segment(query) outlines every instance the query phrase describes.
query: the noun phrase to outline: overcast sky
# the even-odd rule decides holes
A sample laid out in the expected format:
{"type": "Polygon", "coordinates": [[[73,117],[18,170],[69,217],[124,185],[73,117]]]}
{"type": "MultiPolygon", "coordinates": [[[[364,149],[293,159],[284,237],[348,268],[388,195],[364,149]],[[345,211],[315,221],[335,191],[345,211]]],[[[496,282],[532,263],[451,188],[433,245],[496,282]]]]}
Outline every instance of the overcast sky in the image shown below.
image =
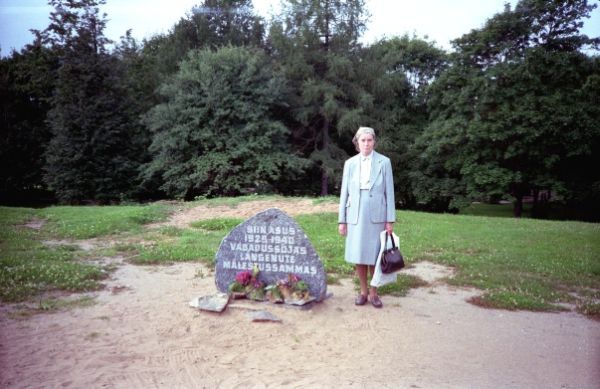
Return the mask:
{"type": "MultiPolygon", "coordinates": [[[[367,31],[362,38],[363,42],[368,43],[383,37],[399,36],[407,33],[427,38],[446,50],[452,49],[449,42],[474,29],[482,27],[486,20],[495,14],[502,11],[506,2],[514,6],[518,0],[366,0],[368,11],[371,15],[367,31]]],[[[137,40],[166,32],[195,5],[202,2],[201,0],[107,0],[107,4],[101,10],[107,14],[108,21],[105,35],[110,39],[116,41],[129,29],[137,40]]],[[[29,29],[44,29],[49,23],[48,17],[51,10],[46,0],[0,0],[0,47],[3,56],[8,55],[12,48],[20,49],[26,44],[31,42],[33,37],[29,29]]],[[[590,36],[600,36],[600,11],[597,7],[592,14],[592,18],[586,19],[583,32],[590,36]]],[[[270,13],[278,9],[279,0],[252,0],[257,13],[268,18],[270,13]]],[[[599,3],[593,0],[590,3],[599,3]]]]}

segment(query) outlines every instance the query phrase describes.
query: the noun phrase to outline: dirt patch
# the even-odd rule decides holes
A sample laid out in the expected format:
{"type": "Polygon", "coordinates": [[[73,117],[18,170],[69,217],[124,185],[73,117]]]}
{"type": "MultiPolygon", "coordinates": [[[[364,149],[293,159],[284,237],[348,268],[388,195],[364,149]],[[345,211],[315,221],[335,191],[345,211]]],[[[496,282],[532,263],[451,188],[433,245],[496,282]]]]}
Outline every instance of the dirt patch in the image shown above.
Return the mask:
{"type": "Polygon", "coordinates": [[[243,202],[239,204],[231,206],[209,206],[203,205],[188,209],[183,209],[178,211],[171,215],[167,221],[148,225],[149,228],[155,228],[163,226],[174,226],[180,228],[188,228],[194,221],[216,218],[237,218],[246,219],[255,215],[258,213],[270,208],[277,208],[291,216],[302,214],[329,212],[338,212],[338,204],[329,202],[314,204],[312,200],[303,199],[301,200],[289,199],[291,200],[264,200],[243,202]]]}
{"type": "Polygon", "coordinates": [[[598,369],[600,337],[600,324],[573,313],[559,314],[503,311],[479,308],[464,302],[478,291],[449,287],[443,284],[412,290],[406,298],[383,296],[384,309],[377,310],[369,305],[358,307],[353,304],[355,293],[352,280],[345,280],[328,288],[331,297],[307,310],[272,304],[244,301],[246,307],[268,311],[283,321],[279,323],[253,322],[247,315],[247,309],[228,308],[221,314],[202,312],[187,306],[193,297],[216,293],[212,271],[198,264],[179,264],[167,267],[134,266],[125,264],[116,271],[106,290],[97,294],[95,306],[36,316],[21,320],[0,316],[0,364],[4,367],[0,387],[20,388],[39,387],[77,387],[146,388],[150,387],[211,388],[224,387],[417,388],[488,388],[511,387],[595,388],[600,379],[598,369]],[[198,273],[209,274],[205,278],[197,277],[198,273]]]}
{"type": "Polygon", "coordinates": [[[46,224],[46,220],[42,219],[32,219],[23,225],[23,226],[27,228],[36,229],[34,230],[39,230],[46,224]]]}
{"type": "MultiPolygon", "coordinates": [[[[169,266],[136,266],[123,262],[112,275],[105,290],[94,293],[96,305],[18,319],[6,314],[6,307],[0,308],[0,387],[15,388],[68,387],[150,388],[269,388],[292,387],[341,388],[597,388],[600,381],[600,323],[573,312],[561,313],[514,312],[479,308],[465,301],[479,294],[477,290],[450,287],[442,281],[452,275],[452,269],[429,262],[422,262],[402,271],[428,280],[429,286],[411,290],[407,297],[382,296],[383,309],[354,305],[355,287],[351,279],[342,279],[339,284],[327,286],[330,297],[306,310],[280,305],[245,301],[218,314],[199,311],[188,306],[190,299],[216,293],[213,270],[201,264],[186,263],[169,266]],[[281,319],[281,323],[253,322],[247,315],[248,310],[264,310],[281,319]]],[[[306,212],[336,212],[335,204],[313,205],[308,201],[302,203],[267,201],[246,203],[233,207],[195,208],[178,212],[165,224],[186,227],[192,221],[220,216],[246,218],[274,205],[290,215],[306,212]]]]}
{"type": "Polygon", "coordinates": [[[427,282],[429,284],[433,284],[445,279],[450,278],[455,274],[452,268],[445,266],[426,261],[421,261],[402,271],[402,273],[416,276],[427,282]]]}
{"type": "Polygon", "coordinates": [[[45,240],[41,242],[48,246],[68,246],[75,247],[80,250],[85,251],[91,251],[102,248],[106,248],[110,247],[116,243],[113,241],[100,240],[93,238],[95,239],[73,240],[45,240]]]}

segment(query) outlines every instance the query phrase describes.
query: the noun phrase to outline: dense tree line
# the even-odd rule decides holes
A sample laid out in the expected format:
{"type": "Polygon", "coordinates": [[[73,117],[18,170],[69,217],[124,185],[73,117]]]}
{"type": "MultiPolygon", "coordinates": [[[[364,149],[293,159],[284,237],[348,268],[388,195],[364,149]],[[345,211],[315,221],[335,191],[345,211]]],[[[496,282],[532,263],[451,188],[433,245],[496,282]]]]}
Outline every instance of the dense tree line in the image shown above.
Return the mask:
{"type": "Polygon", "coordinates": [[[268,21],[254,14],[251,0],[204,0],[183,17],[166,33],[137,42],[128,30],[116,44],[103,36],[107,17],[98,10],[105,0],[48,0],[53,9],[47,29],[34,32],[33,42],[0,60],[0,191],[3,204],[51,197],[62,203],[101,203],[162,198],[192,199],[198,196],[238,195],[252,192],[325,195],[337,194],[343,161],[355,152],[350,140],[358,125],[370,125],[378,131],[378,148],[393,159],[398,207],[454,212],[473,201],[514,200],[516,216],[520,216],[524,197],[533,196],[536,215],[543,216],[552,200],[578,212],[578,217],[600,220],[600,176],[598,172],[600,64],[597,53],[600,39],[580,34],[583,21],[595,7],[584,0],[521,1],[488,19],[484,26],[454,40],[451,54],[416,36],[390,37],[369,45],[359,43],[368,19],[364,0],[284,0],[280,14],[268,21]]]}

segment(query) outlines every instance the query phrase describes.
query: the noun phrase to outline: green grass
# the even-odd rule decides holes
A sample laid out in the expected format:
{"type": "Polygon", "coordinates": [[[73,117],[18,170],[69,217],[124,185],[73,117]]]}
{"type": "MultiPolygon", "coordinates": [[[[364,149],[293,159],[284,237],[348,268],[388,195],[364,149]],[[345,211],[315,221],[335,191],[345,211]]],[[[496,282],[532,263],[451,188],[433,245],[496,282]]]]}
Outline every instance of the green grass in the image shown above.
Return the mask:
{"type": "Polygon", "coordinates": [[[313,204],[316,205],[322,204],[325,203],[333,203],[338,204],[339,202],[339,198],[335,196],[330,196],[332,195],[328,196],[324,196],[313,199],[313,204]]]}
{"type": "Polygon", "coordinates": [[[138,246],[138,255],[131,259],[132,262],[138,264],[154,264],[193,261],[201,261],[209,264],[213,263],[216,252],[221,241],[224,236],[221,231],[213,231],[183,230],[180,236],[173,239],[165,239],[157,238],[152,246],[138,246]]]}
{"type": "MultiPolygon", "coordinates": [[[[600,225],[576,222],[558,222],[524,219],[422,213],[403,211],[398,213],[398,222],[395,229],[401,239],[401,249],[409,263],[427,260],[450,266],[456,269],[456,276],[448,282],[455,285],[477,287],[484,291],[483,297],[472,302],[485,306],[509,309],[547,310],[562,310],[558,303],[577,303],[583,300],[588,301],[580,311],[592,312],[597,308],[593,302],[599,299],[585,299],[585,290],[597,288],[600,283],[600,225]],[[571,293],[582,294],[581,299],[574,299],[571,293]]],[[[337,235],[337,216],[333,214],[301,215],[296,219],[314,244],[325,265],[326,271],[350,275],[354,269],[343,260],[344,241],[337,235]]],[[[416,286],[410,280],[399,277],[398,283],[381,289],[381,293],[402,295],[403,291],[416,286]]]]}
{"type": "MultiPolygon", "coordinates": [[[[514,209],[513,204],[492,204],[478,203],[474,203],[460,211],[460,215],[486,216],[501,217],[505,217],[510,218],[514,217],[514,209]]],[[[526,218],[531,217],[531,204],[523,204],[522,218],[526,218]]]]}
{"type": "Polygon", "coordinates": [[[192,227],[208,231],[220,231],[225,232],[229,231],[234,228],[239,224],[243,222],[243,219],[233,218],[218,218],[214,219],[201,220],[191,224],[192,227]]]}
{"type": "Polygon", "coordinates": [[[327,273],[337,273],[345,275],[351,275],[354,271],[354,266],[344,261],[344,240],[338,235],[337,224],[337,214],[331,213],[322,213],[318,214],[302,215],[295,218],[307,235],[313,244],[323,263],[327,273]]]}
{"type": "Polygon", "coordinates": [[[153,241],[154,245],[137,245],[137,254],[131,261],[137,264],[154,264],[193,261],[201,261],[210,264],[214,263],[214,257],[223,238],[230,230],[242,222],[243,219],[227,218],[212,219],[202,220],[192,223],[192,229],[176,229],[172,227],[166,227],[153,234],[147,234],[145,239],[153,241]]]}
{"type": "MultiPolygon", "coordinates": [[[[428,260],[455,268],[455,277],[448,281],[452,284],[480,288],[484,294],[472,302],[482,306],[508,309],[563,310],[562,302],[572,304],[582,313],[596,317],[600,315],[600,224],[483,216],[436,214],[399,211],[395,230],[402,240],[400,246],[408,264],[428,260]]],[[[191,228],[164,227],[152,230],[144,229],[142,224],[164,218],[170,209],[167,205],[154,204],[145,206],[72,207],[53,207],[39,210],[0,207],[0,300],[5,301],[20,301],[41,292],[58,289],[77,291],[97,288],[101,279],[106,276],[106,269],[85,263],[86,255],[69,245],[49,247],[40,242],[45,239],[78,239],[110,236],[113,241],[127,236],[128,241],[113,247],[116,252],[126,251],[132,262],[144,264],[168,263],[182,261],[200,261],[213,265],[216,252],[224,236],[243,220],[234,218],[220,218],[195,222],[191,228]],[[38,231],[22,227],[26,221],[37,218],[47,220],[46,225],[38,231]]],[[[334,212],[297,216],[298,222],[313,243],[324,264],[329,282],[336,283],[339,277],[353,277],[353,267],[343,261],[344,241],[337,233],[337,216],[334,212]]],[[[419,280],[402,275],[396,284],[381,288],[382,294],[403,295],[408,289],[419,286],[419,280]]],[[[252,200],[283,199],[276,196],[247,196],[243,198],[198,200],[193,205],[233,205],[252,200]]],[[[335,201],[334,197],[317,201],[335,201]]]]}
{"type": "Polygon", "coordinates": [[[0,301],[23,301],[34,295],[49,291],[62,290],[76,292],[94,290],[101,287],[100,280],[106,278],[108,269],[80,261],[82,254],[78,256],[77,249],[70,245],[45,246],[42,241],[50,239],[79,239],[111,235],[126,231],[131,233],[140,232],[144,223],[165,218],[167,214],[167,207],[160,205],[144,206],[78,207],[54,207],[37,209],[0,207],[0,301]],[[40,230],[25,227],[24,223],[31,220],[42,220],[46,222],[40,230]]]}
{"type": "Polygon", "coordinates": [[[512,219],[485,217],[439,215],[413,212],[400,212],[399,229],[403,253],[410,261],[429,260],[455,267],[458,273],[450,282],[457,285],[477,287],[487,292],[483,297],[486,304],[497,307],[519,309],[561,309],[556,303],[573,301],[570,292],[578,293],[588,288],[597,288],[600,283],[600,225],[580,222],[558,222],[527,219],[512,219]]]}
{"type": "Polygon", "coordinates": [[[61,238],[82,239],[121,233],[126,231],[135,233],[141,231],[144,224],[165,219],[170,209],[165,205],[153,204],[148,205],[104,206],[88,206],[82,207],[64,206],[50,207],[38,211],[38,217],[47,220],[46,232],[55,237],[61,238]]]}
{"type": "MultiPolygon", "coordinates": [[[[522,218],[534,218],[548,220],[562,220],[589,221],[590,217],[585,210],[572,209],[566,205],[559,202],[551,202],[547,203],[539,203],[535,210],[532,203],[523,203],[522,218]]],[[[488,216],[513,218],[513,203],[499,204],[474,203],[459,212],[463,215],[488,216]]]]}

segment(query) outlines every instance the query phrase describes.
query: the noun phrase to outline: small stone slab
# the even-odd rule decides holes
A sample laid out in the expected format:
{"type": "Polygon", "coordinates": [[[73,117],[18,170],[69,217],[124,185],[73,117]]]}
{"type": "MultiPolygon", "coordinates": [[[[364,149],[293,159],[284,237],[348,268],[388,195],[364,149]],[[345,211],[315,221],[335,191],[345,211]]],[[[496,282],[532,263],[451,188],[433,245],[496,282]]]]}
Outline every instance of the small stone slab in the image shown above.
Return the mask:
{"type": "Polygon", "coordinates": [[[312,297],[308,299],[301,299],[297,300],[291,299],[285,300],[285,303],[288,304],[292,305],[303,306],[314,301],[316,301],[316,298],[312,297]]]}
{"type": "Polygon", "coordinates": [[[261,310],[261,309],[249,304],[244,304],[236,302],[228,304],[228,308],[233,309],[240,309],[250,311],[257,311],[261,310]]]}
{"type": "Polygon", "coordinates": [[[216,312],[220,313],[226,308],[229,301],[229,295],[225,293],[218,293],[214,295],[205,296],[201,296],[194,299],[189,303],[190,306],[202,310],[216,312]]]}
{"type": "Polygon", "coordinates": [[[267,311],[255,311],[253,312],[248,312],[247,315],[251,320],[253,322],[282,322],[282,320],[274,315],[267,311]]]}

